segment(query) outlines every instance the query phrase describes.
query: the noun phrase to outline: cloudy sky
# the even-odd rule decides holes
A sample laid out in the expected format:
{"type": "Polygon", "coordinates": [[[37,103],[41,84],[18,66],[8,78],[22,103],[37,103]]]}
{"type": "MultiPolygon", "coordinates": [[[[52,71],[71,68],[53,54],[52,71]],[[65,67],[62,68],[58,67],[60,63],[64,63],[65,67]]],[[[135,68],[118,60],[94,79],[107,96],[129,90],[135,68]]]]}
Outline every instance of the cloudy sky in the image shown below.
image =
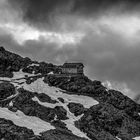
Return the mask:
{"type": "Polygon", "coordinates": [[[2,45],[9,50],[20,54],[24,56],[28,56],[36,60],[50,62],[57,64],[61,64],[67,61],[80,61],[85,64],[86,74],[91,78],[100,80],[104,82],[109,86],[121,90],[130,97],[137,100],[140,93],[140,17],[140,0],[0,0],[0,45],[2,45]]]}

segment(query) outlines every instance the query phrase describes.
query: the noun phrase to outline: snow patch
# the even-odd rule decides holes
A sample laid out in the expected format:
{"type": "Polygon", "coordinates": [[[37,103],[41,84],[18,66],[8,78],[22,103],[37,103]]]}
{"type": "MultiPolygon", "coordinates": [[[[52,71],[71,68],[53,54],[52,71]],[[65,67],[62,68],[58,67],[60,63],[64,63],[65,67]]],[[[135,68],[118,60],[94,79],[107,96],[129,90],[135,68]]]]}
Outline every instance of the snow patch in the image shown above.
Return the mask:
{"type": "Polygon", "coordinates": [[[54,74],[55,73],[51,72],[49,73],[47,74],[50,75],[54,74]]]}
{"type": "Polygon", "coordinates": [[[0,80],[3,81],[10,81],[10,78],[4,77],[0,77],[0,80]]]}
{"type": "Polygon", "coordinates": [[[121,140],[119,137],[116,137],[116,139],[121,140]]]}
{"type": "Polygon", "coordinates": [[[22,71],[22,69],[18,72],[13,72],[13,76],[12,80],[24,78],[27,76],[29,77],[32,76],[36,76],[38,75],[26,73],[22,71]]]}
{"type": "MultiPolygon", "coordinates": [[[[70,95],[66,93],[64,93],[58,88],[54,87],[50,87],[48,84],[44,83],[43,78],[40,78],[30,84],[26,84],[25,79],[24,79],[26,75],[31,76],[36,76],[32,74],[27,74],[23,72],[20,70],[19,72],[15,72],[14,75],[15,76],[11,79],[11,83],[12,83],[18,88],[22,87],[26,90],[33,92],[42,93],[44,93],[49,96],[53,99],[59,102],[55,104],[53,104],[45,102],[41,102],[37,97],[32,98],[34,102],[35,101],[36,101],[40,104],[47,107],[54,108],[57,106],[61,106],[67,111],[67,115],[68,119],[63,121],[66,125],[68,129],[72,131],[72,133],[80,137],[85,137],[83,138],[89,139],[86,135],[85,133],[84,133],[75,126],[74,122],[80,119],[83,115],[77,117],[72,113],[70,112],[68,107],[67,105],[72,102],[81,104],[86,108],[90,108],[91,106],[99,104],[99,102],[90,97],[81,95],[70,95]],[[60,102],[58,99],[59,98],[63,98],[65,101],[65,103],[60,102]],[[22,84],[19,83],[22,82],[22,84]]],[[[55,129],[55,127],[54,127],[48,123],[36,117],[27,116],[21,112],[19,111],[18,111],[15,113],[12,112],[5,108],[0,108],[0,117],[2,117],[13,121],[16,125],[21,126],[23,126],[33,130],[36,135],[38,135],[40,132],[45,131],[52,129],[55,129]]],[[[15,96],[19,94],[17,90],[17,92],[15,96]]],[[[11,101],[9,105],[12,106],[12,105],[11,101]]],[[[57,118],[57,116],[54,117],[57,118]]]]}
{"type": "Polygon", "coordinates": [[[29,85],[25,84],[24,83],[23,88],[32,92],[43,93],[47,94],[48,95],[53,99],[58,100],[56,99],[60,97],[62,98],[68,103],[73,102],[82,104],[85,108],[90,108],[91,106],[99,104],[99,102],[90,97],[81,95],[71,95],[64,93],[61,92],[59,88],[47,86],[49,85],[43,82],[43,78],[40,78],[38,79],[29,85]]]}
{"type": "Polygon", "coordinates": [[[9,106],[13,106],[13,102],[11,101],[9,104],[9,106]]]}
{"type": "MultiPolygon", "coordinates": [[[[57,105],[56,104],[59,106],[62,106],[67,112],[67,117],[70,119],[63,121],[66,125],[68,129],[72,131],[72,133],[80,137],[83,137],[89,139],[86,135],[77,128],[75,126],[74,122],[80,119],[83,115],[83,114],[77,117],[75,117],[73,113],[70,112],[67,106],[67,104],[64,104],[62,103],[58,100],[56,101],[60,102],[55,104],[43,103],[38,100],[39,99],[35,97],[31,99],[35,100],[33,101],[37,101],[42,105],[53,108],[57,105]]],[[[56,116],[57,117],[56,115],[54,120],[56,120],[56,116]]]]}
{"type": "Polygon", "coordinates": [[[38,66],[40,65],[36,63],[33,63],[27,67],[32,66],[38,66]]]}
{"type": "Polygon", "coordinates": [[[25,77],[26,74],[24,72],[23,73],[21,69],[19,72],[13,72],[13,78],[11,79],[17,79],[25,77]]]}
{"type": "Polygon", "coordinates": [[[40,105],[45,106],[51,108],[56,108],[54,107],[61,105],[59,103],[53,104],[45,102],[40,102],[38,98],[36,97],[32,98],[33,101],[37,101],[40,105]]]}
{"type": "MultiPolygon", "coordinates": [[[[51,97],[51,98],[56,100],[58,105],[63,107],[67,112],[67,117],[70,119],[62,121],[66,124],[66,125],[68,129],[72,131],[72,133],[80,137],[83,137],[89,139],[86,135],[86,134],[81,131],[77,128],[75,126],[74,122],[80,119],[83,115],[83,113],[81,116],[75,117],[73,113],[70,112],[68,107],[67,106],[68,103],[70,102],[74,102],[82,104],[84,107],[88,108],[94,105],[98,104],[98,102],[92,98],[90,97],[79,95],[69,95],[65,93],[62,93],[59,88],[51,87],[47,84],[43,82],[43,78],[40,78],[29,85],[25,84],[24,83],[23,88],[29,91],[34,92],[40,93],[44,93],[51,97]],[[63,103],[61,102],[57,99],[61,97],[67,102],[63,103]]],[[[42,103],[36,98],[32,98],[37,101],[41,104],[44,105],[46,104],[47,106],[51,104],[42,103]]]]}
{"type": "Polygon", "coordinates": [[[140,136],[138,137],[132,138],[135,140],[140,140],[140,136]]]}
{"type": "Polygon", "coordinates": [[[75,117],[72,113],[68,111],[67,113],[67,117],[70,119],[62,121],[66,124],[66,125],[68,129],[72,131],[72,133],[76,135],[76,136],[83,137],[89,140],[90,140],[86,135],[85,133],[80,130],[75,126],[74,122],[80,119],[83,115],[83,114],[77,117],[75,117]]]}
{"type": "Polygon", "coordinates": [[[85,135],[87,134],[85,134],[77,128],[75,127],[74,122],[70,119],[68,120],[63,121],[67,126],[68,129],[72,131],[72,133],[76,135],[77,136],[85,138],[89,140],[91,140],[85,135]]]}
{"type": "Polygon", "coordinates": [[[27,116],[20,111],[18,111],[15,113],[10,111],[6,108],[0,108],[0,118],[3,118],[13,121],[14,124],[18,126],[25,127],[29,129],[32,129],[35,134],[35,135],[39,135],[41,132],[46,131],[53,129],[55,129],[55,127],[54,127],[48,123],[36,117],[27,116]]]}

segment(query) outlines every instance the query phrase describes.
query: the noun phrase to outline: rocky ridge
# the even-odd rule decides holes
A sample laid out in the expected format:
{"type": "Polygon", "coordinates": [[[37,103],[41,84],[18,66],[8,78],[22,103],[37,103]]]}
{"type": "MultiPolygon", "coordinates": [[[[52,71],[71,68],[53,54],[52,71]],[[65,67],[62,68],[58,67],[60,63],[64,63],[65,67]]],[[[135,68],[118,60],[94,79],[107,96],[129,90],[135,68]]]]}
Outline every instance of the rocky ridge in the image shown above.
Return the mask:
{"type": "Polygon", "coordinates": [[[93,81],[84,75],[82,76],[72,76],[58,75],[59,67],[50,63],[32,61],[31,59],[22,57],[6,50],[2,47],[0,47],[0,139],[11,140],[21,139],[22,140],[88,140],[86,139],[95,140],[134,140],[140,136],[140,105],[118,91],[111,89],[110,90],[103,86],[101,82],[96,80],[93,81]],[[21,120],[28,124],[32,124],[24,126],[21,120]],[[31,123],[31,120],[37,121],[31,123]],[[51,71],[54,74],[50,74],[51,71]]]}

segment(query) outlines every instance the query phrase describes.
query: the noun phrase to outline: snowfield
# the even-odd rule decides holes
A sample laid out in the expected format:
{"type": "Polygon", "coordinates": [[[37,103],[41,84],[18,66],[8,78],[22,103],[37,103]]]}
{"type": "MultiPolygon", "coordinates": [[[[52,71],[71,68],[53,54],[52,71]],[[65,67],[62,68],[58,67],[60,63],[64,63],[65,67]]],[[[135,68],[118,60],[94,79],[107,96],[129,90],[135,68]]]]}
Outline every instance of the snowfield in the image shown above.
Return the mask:
{"type": "Polygon", "coordinates": [[[40,100],[36,97],[32,98],[33,101],[37,101],[40,105],[51,108],[56,108],[54,107],[61,105],[58,103],[52,104],[50,103],[38,101],[40,100]]]}
{"type": "Polygon", "coordinates": [[[132,138],[135,140],[140,140],[140,137],[134,137],[136,138],[132,138]]]}
{"type": "MultiPolygon", "coordinates": [[[[101,81],[95,77],[89,77],[86,75],[83,67],[87,67],[81,62],[64,62],[64,64],[54,64],[43,61],[39,62],[31,59],[27,57],[23,57],[15,53],[8,51],[2,46],[0,46],[0,60],[1,58],[0,74],[0,140],[19,139],[17,140],[25,139],[39,140],[44,139],[59,140],[57,139],[70,140],[84,140],[82,139],[91,140],[140,140],[140,106],[129,95],[132,91],[123,83],[107,81],[101,81]],[[78,73],[71,73],[73,69],[77,68],[78,73]],[[70,69],[65,72],[65,68],[70,69]],[[81,72],[81,74],[77,74],[81,72]]],[[[125,6],[123,3],[115,3],[120,5],[125,6]]]]}
{"type": "Polygon", "coordinates": [[[34,66],[38,66],[40,65],[36,63],[33,63],[27,67],[34,66]]]}
{"type": "Polygon", "coordinates": [[[45,103],[40,102],[37,97],[32,98],[33,100],[38,102],[40,104],[47,107],[54,108],[56,106],[62,106],[67,112],[67,117],[70,119],[63,121],[67,126],[68,129],[72,131],[72,133],[80,137],[82,137],[86,138],[90,140],[84,133],[77,128],[75,127],[74,122],[80,119],[83,115],[76,117],[75,117],[73,113],[70,112],[67,106],[69,102],[73,102],[82,104],[86,107],[88,108],[94,105],[98,104],[99,103],[95,100],[89,97],[76,95],[68,95],[59,91],[60,89],[54,87],[50,87],[46,84],[44,83],[42,78],[39,79],[35,81],[36,82],[29,84],[31,85],[24,84],[24,89],[25,89],[32,92],[43,93],[47,94],[49,96],[53,99],[59,102],[55,104],[45,103]],[[59,97],[63,98],[65,101],[65,103],[60,102],[58,99],[59,97]],[[88,100],[89,102],[86,101],[88,100]]]}
{"type": "Polygon", "coordinates": [[[118,136],[117,138],[116,136],[117,140],[121,140],[118,136]]]}
{"type": "Polygon", "coordinates": [[[27,75],[28,76],[36,76],[34,74],[24,73],[22,70],[22,69],[18,72],[13,72],[13,78],[11,79],[18,79],[23,78],[27,75]]]}
{"type": "MultiPolygon", "coordinates": [[[[40,78],[30,84],[26,84],[25,79],[24,79],[26,75],[31,76],[37,76],[33,74],[27,74],[21,71],[14,73],[14,77],[10,79],[2,79],[10,81],[16,88],[17,89],[22,87],[26,90],[30,91],[31,92],[37,92],[38,94],[43,93],[44,93],[49,96],[52,100],[56,100],[58,102],[54,104],[45,102],[41,102],[37,97],[33,97],[32,99],[33,101],[37,101],[40,105],[51,108],[55,108],[57,106],[62,106],[67,112],[67,117],[70,119],[63,121],[66,125],[68,129],[72,131],[72,133],[80,137],[83,137],[89,140],[91,140],[86,136],[87,135],[77,128],[75,126],[74,122],[80,119],[83,115],[77,117],[72,113],[70,112],[68,107],[67,105],[72,102],[81,104],[86,108],[90,108],[91,106],[99,104],[99,102],[90,97],[86,96],[78,95],[71,95],[64,93],[58,88],[54,87],[50,87],[48,84],[44,83],[43,78],[40,78]],[[62,98],[64,99],[64,103],[60,102],[58,98],[62,98]]],[[[0,118],[4,118],[10,120],[12,120],[14,124],[15,124],[18,126],[26,127],[33,130],[33,132],[37,135],[41,134],[39,133],[45,131],[52,129],[56,129],[51,124],[44,121],[36,117],[27,116],[23,113],[21,111],[17,111],[16,113],[10,111],[6,108],[0,108],[0,118]]],[[[9,106],[13,106],[13,103],[11,102],[10,101],[9,106]]],[[[19,94],[18,92],[13,96],[15,96],[19,94]]],[[[56,115],[55,118],[57,117],[56,115]]]]}
{"type": "Polygon", "coordinates": [[[10,81],[12,79],[5,77],[0,77],[0,81],[10,81]]]}
{"type": "MultiPolygon", "coordinates": [[[[75,121],[76,121],[76,118],[74,121],[74,119],[69,119],[64,121],[63,121],[67,126],[68,129],[72,131],[72,133],[76,135],[76,136],[83,137],[89,140],[92,140],[88,138],[85,133],[84,133],[77,128],[75,127],[74,122],[75,121]]],[[[79,119],[81,118],[78,118],[77,121],[79,119]]]]}
{"type": "Polygon", "coordinates": [[[45,131],[53,129],[55,129],[55,127],[54,127],[48,123],[36,117],[27,116],[23,113],[21,111],[17,111],[16,113],[10,111],[6,108],[0,108],[0,118],[3,118],[13,121],[14,124],[18,126],[25,127],[29,129],[32,129],[35,134],[38,135],[42,132],[45,131]]]}
{"type": "Polygon", "coordinates": [[[56,99],[60,97],[62,98],[68,103],[73,102],[82,104],[85,108],[90,108],[91,106],[99,104],[99,102],[90,97],[79,95],[69,95],[65,93],[62,93],[59,88],[47,86],[49,85],[43,82],[43,78],[40,78],[38,79],[34,82],[29,85],[25,84],[24,83],[23,88],[29,91],[34,92],[40,93],[44,93],[51,97],[53,99],[58,100],[56,99]]]}

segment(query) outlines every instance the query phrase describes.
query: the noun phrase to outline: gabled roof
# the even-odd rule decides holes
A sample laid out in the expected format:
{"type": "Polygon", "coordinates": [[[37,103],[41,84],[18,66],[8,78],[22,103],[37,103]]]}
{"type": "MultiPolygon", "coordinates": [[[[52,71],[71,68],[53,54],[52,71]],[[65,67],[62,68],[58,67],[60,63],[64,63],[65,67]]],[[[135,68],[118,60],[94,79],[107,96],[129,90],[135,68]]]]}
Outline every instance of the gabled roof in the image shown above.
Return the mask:
{"type": "Polygon", "coordinates": [[[64,62],[63,67],[68,68],[66,67],[72,68],[76,68],[81,66],[84,67],[83,63],[65,63],[64,62]]]}

